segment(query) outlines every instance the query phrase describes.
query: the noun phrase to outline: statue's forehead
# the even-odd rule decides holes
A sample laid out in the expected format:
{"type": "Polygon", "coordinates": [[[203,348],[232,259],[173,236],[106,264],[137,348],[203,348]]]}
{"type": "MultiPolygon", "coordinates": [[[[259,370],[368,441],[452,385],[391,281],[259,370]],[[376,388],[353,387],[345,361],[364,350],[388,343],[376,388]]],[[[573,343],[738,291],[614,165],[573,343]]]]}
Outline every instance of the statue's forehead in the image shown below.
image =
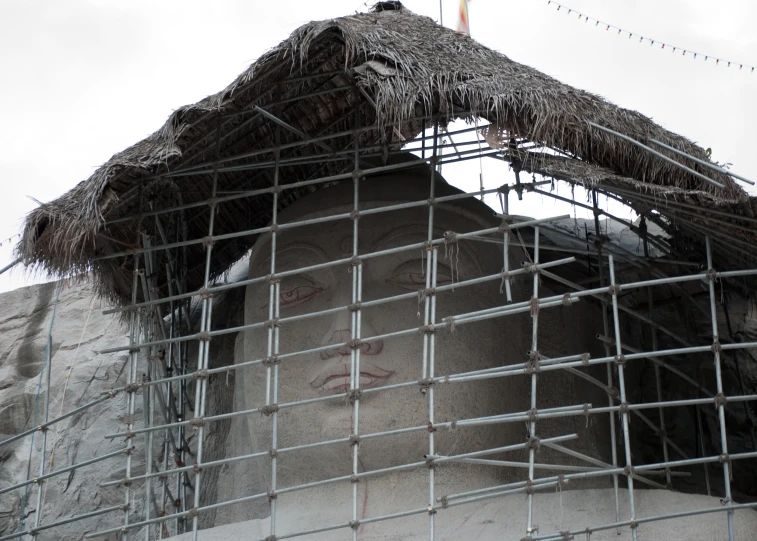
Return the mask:
{"type": "MultiPolygon", "coordinates": [[[[347,222],[340,224],[318,224],[312,227],[292,230],[281,234],[277,242],[276,256],[279,264],[289,264],[298,263],[304,265],[327,261],[335,254],[350,255],[353,251],[352,223],[347,222]]],[[[370,228],[364,228],[358,235],[358,250],[362,253],[368,253],[395,246],[426,240],[428,224],[420,221],[416,221],[398,224],[392,221],[383,221],[370,228]]],[[[258,242],[253,250],[253,259],[256,266],[268,264],[271,260],[270,236],[258,242]]],[[[443,233],[443,229],[435,228],[434,233],[438,235],[443,233]]]]}
{"type": "MultiPolygon", "coordinates": [[[[426,203],[432,195],[436,198],[448,196],[458,196],[465,193],[451,185],[436,175],[432,191],[430,170],[406,170],[374,177],[365,177],[357,187],[357,207],[362,210],[414,202],[421,204],[413,209],[428,215],[426,203]]],[[[343,181],[312,192],[288,204],[279,214],[279,224],[321,217],[337,213],[348,213],[355,208],[355,183],[343,181]]],[[[456,200],[444,204],[465,207],[474,214],[482,211],[486,212],[486,206],[482,202],[471,200],[456,200]]]]}
{"type": "MultiPolygon", "coordinates": [[[[351,223],[345,227],[339,228],[338,233],[332,228],[326,228],[322,231],[309,229],[307,233],[301,233],[288,239],[282,238],[277,241],[276,260],[276,268],[280,270],[291,270],[326,263],[341,258],[349,258],[353,252],[353,241],[351,223]]],[[[385,221],[378,227],[367,229],[359,233],[358,253],[367,254],[388,250],[393,252],[371,259],[370,268],[390,271],[406,262],[424,258],[419,253],[421,243],[428,239],[428,222],[414,221],[399,225],[395,222],[385,221]],[[406,247],[416,245],[416,249],[392,251],[393,248],[406,247]]],[[[498,262],[499,253],[489,245],[484,246],[463,242],[455,247],[455,259],[457,264],[474,272],[481,272],[482,250],[491,250],[498,262]]],[[[271,263],[270,241],[258,245],[253,251],[250,267],[254,274],[263,272],[271,263]]],[[[441,239],[446,229],[438,224],[432,230],[432,237],[441,239]]],[[[317,271],[328,274],[333,272],[333,268],[328,267],[317,271]]],[[[442,253],[447,254],[447,248],[442,246],[442,253]]],[[[489,256],[483,256],[486,261],[493,258],[489,256]]]]}
{"type": "MultiPolygon", "coordinates": [[[[427,240],[429,225],[427,215],[417,210],[414,216],[397,216],[398,219],[387,219],[383,216],[373,215],[360,219],[363,227],[358,226],[358,248],[361,253],[368,253],[383,249],[427,240]]],[[[278,232],[277,245],[277,254],[303,253],[305,255],[336,251],[352,254],[354,233],[352,221],[341,220],[278,232]]],[[[442,212],[437,214],[435,223],[432,227],[432,236],[439,239],[453,225],[463,226],[464,230],[479,228],[480,224],[463,215],[442,212]]],[[[271,237],[269,234],[260,238],[255,246],[254,251],[269,253],[271,237]]]]}

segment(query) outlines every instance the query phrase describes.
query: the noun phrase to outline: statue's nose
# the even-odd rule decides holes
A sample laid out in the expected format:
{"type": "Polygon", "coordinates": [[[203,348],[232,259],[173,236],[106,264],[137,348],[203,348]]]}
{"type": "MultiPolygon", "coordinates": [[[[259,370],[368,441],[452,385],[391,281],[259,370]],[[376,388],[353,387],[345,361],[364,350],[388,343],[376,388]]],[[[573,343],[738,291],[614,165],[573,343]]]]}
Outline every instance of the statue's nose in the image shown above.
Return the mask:
{"type": "MultiPolygon", "coordinates": [[[[333,345],[333,347],[321,352],[320,356],[324,360],[339,356],[349,356],[352,348],[349,344],[353,341],[352,320],[353,312],[344,309],[335,314],[329,328],[321,342],[322,346],[333,345]]],[[[351,302],[350,287],[338,287],[339,294],[335,296],[333,300],[334,306],[348,306],[351,302]]],[[[360,344],[360,350],[363,355],[379,355],[383,348],[383,341],[378,341],[360,344]]],[[[360,323],[360,339],[369,338],[377,334],[369,320],[362,313],[360,323]]],[[[340,284],[345,286],[348,284],[340,284]]]]}
{"type": "MultiPolygon", "coordinates": [[[[354,339],[351,329],[351,312],[344,311],[335,316],[331,326],[322,340],[322,345],[333,345],[333,347],[321,352],[320,355],[323,360],[338,356],[350,356],[351,348],[350,344],[354,339]]],[[[376,355],[380,354],[383,348],[383,341],[364,342],[360,344],[360,350],[363,355],[376,355]]],[[[376,332],[366,317],[361,317],[361,338],[375,336],[376,332]]]]}
{"type": "MultiPolygon", "coordinates": [[[[333,344],[334,347],[321,352],[320,355],[324,361],[337,356],[349,356],[352,348],[348,344],[353,340],[352,332],[348,329],[337,329],[332,332],[323,343],[323,345],[333,344]]],[[[377,341],[365,342],[361,343],[359,349],[363,355],[379,355],[383,349],[383,341],[379,340],[377,341]]],[[[363,334],[369,337],[375,334],[371,331],[366,334],[366,329],[367,325],[362,325],[363,334]]]]}
{"type": "Polygon", "coordinates": [[[323,345],[333,345],[334,347],[321,352],[321,358],[324,360],[337,356],[345,356],[350,354],[350,349],[346,344],[352,340],[352,332],[348,329],[337,329],[332,332],[330,336],[326,335],[323,345]]]}

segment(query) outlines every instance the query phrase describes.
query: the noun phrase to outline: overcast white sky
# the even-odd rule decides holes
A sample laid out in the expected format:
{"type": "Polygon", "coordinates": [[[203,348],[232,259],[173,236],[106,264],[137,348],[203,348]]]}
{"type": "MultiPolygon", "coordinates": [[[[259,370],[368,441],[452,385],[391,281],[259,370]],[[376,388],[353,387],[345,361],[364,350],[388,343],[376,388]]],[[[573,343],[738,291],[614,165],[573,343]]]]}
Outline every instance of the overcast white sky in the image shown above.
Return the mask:
{"type": "MultiPolygon", "coordinates": [[[[161,127],[172,110],[220,90],[259,56],[308,20],[336,17],[366,9],[358,0],[205,0],[0,0],[0,187],[0,269],[11,261],[11,244],[2,240],[17,233],[23,218],[35,205],[29,196],[44,202],[53,199],[83,180],[112,155],[161,127]]],[[[473,0],[470,5],[471,35],[484,44],[574,86],[599,94],[619,105],[640,111],[664,126],[713,149],[714,160],[733,163],[733,170],[757,181],[756,123],[757,119],[757,75],[675,53],[582,22],[542,0],[473,0]]],[[[743,0],[565,0],[569,7],[639,34],[691,50],[752,65],[757,64],[757,2],[743,0]]],[[[407,0],[403,3],[414,11],[439,20],[439,0],[407,0]]],[[[0,292],[31,283],[21,268],[0,276],[0,292]]],[[[458,0],[442,0],[445,26],[455,27],[458,0]]],[[[522,208],[520,214],[537,214],[536,209],[522,208]]],[[[470,174],[456,169],[445,176],[470,174]]]]}

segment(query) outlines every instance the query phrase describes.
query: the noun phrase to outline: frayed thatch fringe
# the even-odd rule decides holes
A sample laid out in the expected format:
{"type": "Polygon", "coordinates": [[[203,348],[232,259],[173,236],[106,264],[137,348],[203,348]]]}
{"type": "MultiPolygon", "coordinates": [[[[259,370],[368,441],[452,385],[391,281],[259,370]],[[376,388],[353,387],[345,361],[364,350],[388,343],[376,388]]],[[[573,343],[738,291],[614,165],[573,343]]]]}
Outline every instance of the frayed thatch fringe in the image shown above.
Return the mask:
{"type": "MultiPolygon", "coordinates": [[[[708,170],[707,174],[726,188],[715,188],[620,139],[588,127],[587,120],[643,141],[654,138],[706,161],[705,151],[682,136],[671,133],[641,114],[618,107],[597,96],[569,86],[483,46],[466,36],[436,25],[431,19],[413,14],[396,2],[379,2],[371,13],[306,24],[262,57],[220,93],[176,110],[161,129],[137,144],[115,155],[89,178],[64,195],[30,212],[17,251],[25,264],[56,275],[92,271],[101,295],[119,304],[130,303],[132,261],[125,258],[101,260],[95,258],[139,247],[142,232],[160,239],[154,217],[105,225],[106,221],[150,210],[150,200],[158,209],[200,201],[210,196],[210,175],[178,177],[160,176],[179,169],[214,162],[216,130],[220,125],[220,158],[271,147],[275,129],[269,121],[251,114],[252,107],[259,104],[301,132],[314,136],[379,123],[393,128],[361,135],[361,145],[385,144],[395,148],[401,139],[411,139],[422,130],[418,117],[436,117],[443,122],[471,117],[470,110],[493,122],[508,134],[559,150],[575,159],[561,161],[544,156],[541,172],[576,182],[622,185],[640,191],[673,192],[703,206],[722,206],[737,214],[753,215],[748,196],[728,177],[708,170]]],[[[270,217],[270,198],[243,200],[223,204],[215,230],[219,234],[265,225],[270,217]]],[[[218,276],[245,252],[254,238],[220,242],[214,249],[212,273],[218,276]]],[[[252,189],[270,185],[270,178],[249,172],[221,174],[218,190],[252,189]]],[[[348,161],[309,165],[286,168],[288,182],[349,170],[348,161]]],[[[204,250],[196,246],[187,249],[187,288],[196,289],[202,285],[204,250]]],[[[304,146],[291,152],[295,156],[350,147],[350,136],[304,146]]],[[[207,236],[207,218],[194,211],[187,218],[187,239],[207,236]]],[[[176,212],[160,224],[163,229],[178,231],[176,212]]],[[[282,193],[282,206],[290,203],[306,190],[282,193]]],[[[297,142],[297,136],[282,129],[281,143],[297,142]]],[[[166,294],[165,278],[155,278],[160,294],[166,294]]],[[[245,165],[270,158],[270,154],[241,161],[245,165]]]]}

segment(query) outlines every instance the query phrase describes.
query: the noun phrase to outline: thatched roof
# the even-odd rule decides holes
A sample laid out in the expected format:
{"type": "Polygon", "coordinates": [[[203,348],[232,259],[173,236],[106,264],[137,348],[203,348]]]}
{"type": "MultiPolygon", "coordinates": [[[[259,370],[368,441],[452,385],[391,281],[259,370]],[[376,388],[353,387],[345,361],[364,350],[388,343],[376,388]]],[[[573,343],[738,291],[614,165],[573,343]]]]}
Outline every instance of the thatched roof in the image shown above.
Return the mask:
{"type": "MultiPolygon", "coordinates": [[[[314,137],[382,124],[392,128],[361,132],[360,147],[400,144],[401,139],[413,139],[422,129],[420,118],[433,116],[445,122],[460,118],[483,117],[518,138],[561,151],[571,159],[542,155],[525,157],[524,168],[574,182],[598,185],[647,211],[654,208],[675,222],[690,218],[701,227],[717,229],[724,236],[741,238],[750,244],[757,240],[750,198],[727,176],[686,163],[725,186],[715,187],[621,139],[589,127],[588,120],[644,142],[651,137],[706,161],[705,150],[683,137],[666,130],[639,113],[615,106],[596,95],[571,87],[412,12],[395,2],[381,2],[369,13],[305,24],[278,46],[262,56],[221,92],[174,112],[163,127],[144,140],[118,154],[66,194],[29,213],[18,252],[24,263],[52,273],[93,272],[101,294],[122,305],[131,299],[131,260],[102,257],[139,247],[141,231],[163,243],[160,232],[176,227],[178,212],[134,219],[144,212],[204,201],[211,195],[213,161],[224,157],[217,178],[219,194],[272,186],[267,170],[249,171],[249,165],[272,160],[272,153],[253,153],[273,146],[276,125],[253,108],[258,105],[300,132],[280,129],[282,145],[300,142],[303,135],[314,137]],[[729,216],[710,223],[702,212],[676,214],[665,202],[675,199],[705,210],[716,208],[729,216]],[[613,188],[641,194],[637,199],[613,188]],[[176,173],[194,168],[193,175],[176,173]],[[246,171],[233,170],[242,164],[246,171]]],[[[324,142],[289,147],[281,157],[325,156],[318,162],[291,163],[282,169],[286,183],[352,170],[350,161],[338,161],[335,151],[349,148],[354,137],[348,133],[324,142]]],[[[221,203],[214,230],[217,235],[268,225],[270,218],[270,194],[221,203]]],[[[187,286],[192,291],[202,286],[204,248],[198,241],[208,234],[208,207],[199,205],[188,212],[187,238],[199,240],[186,250],[187,286]]],[[[220,275],[250,247],[253,237],[216,241],[211,273],[220,275]]],[[[282,207],[314,188],[282,192],[282,207]]],[[[161,294],[168,294],[164,278],[157,282],[161,294]]]]}

